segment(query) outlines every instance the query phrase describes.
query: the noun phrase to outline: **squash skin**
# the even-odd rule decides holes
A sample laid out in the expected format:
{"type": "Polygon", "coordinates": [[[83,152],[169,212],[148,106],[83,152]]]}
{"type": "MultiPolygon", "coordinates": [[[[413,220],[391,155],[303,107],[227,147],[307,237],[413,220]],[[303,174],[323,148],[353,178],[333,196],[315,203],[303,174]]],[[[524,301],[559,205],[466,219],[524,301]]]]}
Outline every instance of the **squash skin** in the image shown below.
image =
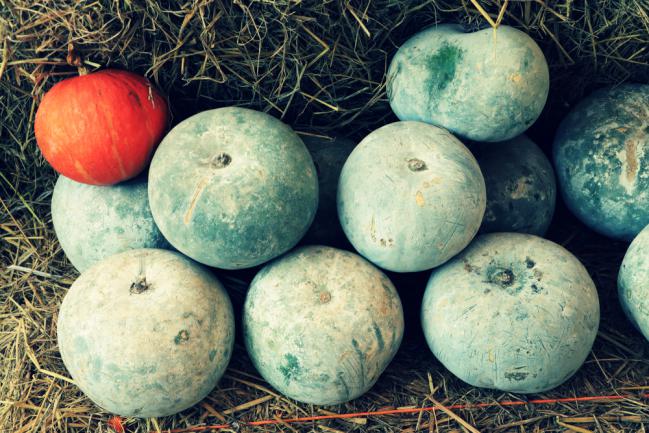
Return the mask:
{"type": "Polygon", "coordinates": [[[301,139],[286,125],[267,114],[239,107],[225,107],[196,114],[177,125],[164,139],[153,158],[149,173],[149,201],[154,219],[167,240],[177,249],[193,259],[207,265],[225,269],[239,269],[259,265],[287,251],[297,244],[310,226],[318,206],[318,180],[313,162],[301,139]]]}
{"type": "Polygon", "coordinates": [[[234,317],[229,297],[221,284],[208,270],[175,252],[153,249],[128,250],[110,257],[88,269],[72,285],[62,303],[58,320],[58,344],[64,364],[81,390],[100,407],[122,416],[157,417],[174,414],[197,403],[211,391],[225,371],[231,355],[234,341],[234,317]]]}
{"type": "Polygon", "coordinates": [[[112,186],[96,186],[76,182],[60,175],[53,190],[51,208],[53,225],[60,244],[68,259],[79,272],[83,272],[95,263],[107,257],[129,249],[150,248],[158,248],[165,249],[170,247],[156,226],[150,211],[148,201],[146,175],[112,186]]]}
{"type": "Polygon", "coordinates": [[[519,232],[543,236],[551,223],[556,203],[556,184],[554,171],[550,162],[541,149],[524,134],[513,139],[501,143],[476,145],[472,149],[485,180],[487,196],[487,201],[485,215],[480,229],[481,233],[500,232],[519,232]]]}
{"type": "Polygon", "coordinates": [[[617,281],[618,291],[618,297],[622,308],[626,316],[636,329],[641,332],[646,339],[649,340],[649,295],[646,282],[649,281],[649,259],[646,252],[649,251],[649,226],[643,229],[631,243],[625,255],[620,268],[617,281]]]}
{"type": "Polygon", "coordinates": [[[402,45],[392,59],[387,76],[387,88],[389,101],[393,111],[400,120],[418,120],[445,128],[460,137],[478,141],[490,142],[507,140],[523,133],[539,116],[545,104],[549,89],[549,70],[544,55],[536,43],[527,34],[508,26],[501,26],[495,31],[490,28],[466,34],[460,26],[446,24],[428,28],[416,34],[402,45]]]}
{"type": "Polygon", "coordinates": [[[338,218],[336,200],[338,184],[343,165],[357,144],[344,137],[335,137],[331,140],[306,135],[303,140],[313,159],[318,174],[319,190],[319,199],[318,210],[313,222],[303,239],[304,243],[328,245],[338,247],[346,246],[347,242],[338,218]]]}
{"type": "Polygon", "coordinates": [[[599,322],[599,302],[595,285],[582,264],[569,252],[557,244],[533,235],[514,233],[495,233],[478,236],[469,247],[445,265],[433,271],[426,288],[422,305],[421,319],[425,336],[431,350],[438,360],[456,376],[473,386],[520,393],[539,393],[553,388],[564,382],[576,372],[588,356],[597,333],[599,322]]]}
{"type": "Polygon", "coordinates": [[[484,214],[486,199],[485,184],[477,162],[468,149],[448,131],[420,122],[407,121],[394,123],[381,127],[364,138],[349,157],[342,170],[337,198],[340,221],[347,237],[359,253],[378,266],[396,272],[412,272],[426,270],[440,265],[465,248],[477,232],[484,214]]]}
{"type": "Polygon", "coordinates": [[[576,105],[561,123],[555,137],[553,153],[561,194],[569,209],[584,223],[592,229],[608,237],[630,241],[649,223],[649,117],[649,85],[625,84],[617,87],[600,89],[584,99],[576,105]]]}
{"type": "Polygon", "coordinates": [[[108,69],[64,80],[53,86],[43,97],[36,113],[34,127],[36,139],[44,157],[56,171],[75,181],[95,185],[110,185],[135,177],[143,171],[150,161],[153,151],[160,141],[166,130],[169,114],[166,101],[146,78],[126,71],[108,69]]]}
{"type": "Polygon", "coordinates": [[[244,340],[250,356],[256,368],[266,380],[284,395],[302,402],[323,405],[339,404],[356,398],[371,388],[397,352],[403,335],[404,321],[400,299],[390,280],[376,268],[356,254],[324,246],[306,246],[298,249],[266,265],[253,280],[246,299],[243,316],[244,340]]]}

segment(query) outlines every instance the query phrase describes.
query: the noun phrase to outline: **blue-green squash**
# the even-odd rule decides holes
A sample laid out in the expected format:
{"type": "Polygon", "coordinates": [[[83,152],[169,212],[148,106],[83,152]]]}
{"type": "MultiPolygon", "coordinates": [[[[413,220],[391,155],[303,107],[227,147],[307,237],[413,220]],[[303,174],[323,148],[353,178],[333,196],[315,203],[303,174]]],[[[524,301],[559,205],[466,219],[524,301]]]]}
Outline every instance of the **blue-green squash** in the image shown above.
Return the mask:
{"type": "Polygon", "coordinates": [[[617,282],[619,300],[623,310],[630,322],[649,340],[649,287],[646,285],[649,280],[649,226],[646,226],[635,238],[630,245],[625,255],[619,271],[617,282]]]}
{"type": "Polygon", "coordinates": [[[52,222],[61,247],[74,267],[81,272],[102,259],[128,249],[147,248],[169,248],[168,244],[154,222],[148,203],[146,175],[111,186],[98,186],[79,183],[60,175],[53,190],[51,206],[52,222]]]}
{"type": "Polygon", "coordinates": [[[372,387],[398,350],[403,335],[404,321],[400,299],[390,280],[376,268],[356,254],[326,246],[307,246],[298,249],[266,265],[253,280],[245,302],[243,317],[244,341],[253,363],[265,380],[286,396],[302,402],[323,405],[343,403],[358,397],[372,387]]]}
{"type": "Polygon", "coordinates": [[[460,137],[478,141],[500,141],[512,138],[524,132],[539,116],[545,104],[549,89],[549,71],[544,55],[536,43],[526,34],[514,28],[502,25],[496,31],[490,28],[466,34],[459,25],[444,24],[431,27],[416,34],[402,45],[392,59],[387,75],[387,91],[391,108],[400,120],[417,120],[443,127],[460,137]]]}
{"type": "Polygon", "coordinates": [[[351,140],[340,136],[329,139],[312,136],[304,136],[303,140],[313,159],[318,176],[319,188],[319,201],[317,213],[312,224],[303,239],[305,243],[335,246],[345,246],[346,239],[339,222],[337,212],[336,199],[338,184],[343,165],[357,144],[351,140]]]}
{"type": "Polygon", "coordinates": [[[362,140],[349,157],[342,170],[337,197],[339,217],[345,234],[355,248],[366,258],[382,268],[397,272],[412,272],[426,270],[442,264],[463,249],[477,233],[484,214],[486,198],[484,181],[476,160],[467,148],[448,131],[422,122],[404,121],[386,125],[374,131],[362,140]]]}
{"type": "Polygon", "coordinates": [[[194,405],[211,391],[225,371],[231,355],[234,339],[234,317],[229,297],[220,282],[206,269],[176,252],[156,249],[137,249],[111,256],[90,267],[73,284],[63,300],[58,319],[58,343],[63,362],[78,387],[96,404],[108,411],[122,416],[155,417],[171,415],[194,405]]]}
{"type": "Polygon", "coordinates": [[[480,232],[520,232],[543,236],[551,222],[554,213],[556,198],[556,184],[554,171],[550,162],[541,149],[524,134],[513,139],[499,143],[476,144],[472,148],[485,180],[487,197],[486,209],[480,232]]]}
{"type": "Polygon", "coordinates": [[[586,269],[572,254],[557,244],[533,235],[516,233],[495,233],[478,236],[467,249],[443,266],[433,271],[426,288],[422,304],[421,318],[424,333],[430,349],[440,362],[456,376],[473,386],[520,393],[538,393],[554,388],[570,378],[581,366],[589,353],[597,333],[600,316],[598,296],[595,286],[586,269]]]}
{"type": "Polygon", "coordinates": [[[553,149],[555,166],[562,196],[568,207],[581,221],[594,230],[608,237],[630,241],[649,223],[649,85],[635,84],[626,84],[597,90],[574,107],[561,123],[556,135],[553,149]]]}
{"type": "Polygon", "coordinates": [[[163,140],[153,158],[149,173],[149,198],[153,216],[161,231],[170,243],[181,252],[195,260],[210,266],[227,269],[247,268],[263,263],[291,249],[307,231],[316,213],[318,202],[318,180],[313,162],[303,142],[287,125],[267,114],[239,107],[225,107],[199,113],[178,124],[163,140]]]}

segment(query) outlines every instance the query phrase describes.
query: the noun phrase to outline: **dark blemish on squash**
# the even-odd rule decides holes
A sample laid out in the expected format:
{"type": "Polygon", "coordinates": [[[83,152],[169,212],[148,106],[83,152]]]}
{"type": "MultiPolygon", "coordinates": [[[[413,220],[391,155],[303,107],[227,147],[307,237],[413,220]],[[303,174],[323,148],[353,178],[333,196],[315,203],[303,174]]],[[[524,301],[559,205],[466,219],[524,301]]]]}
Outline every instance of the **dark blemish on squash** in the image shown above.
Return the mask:
{"type": "Polygon", "coordinates": [[[189,340],[189,332],[186,330],[181,330],[174,338],[174,342],[177,346],[178,345],[189,340]]]}
{"type": "Polygon", "coordinates": [[[537,294],[543,291],[543,287],[539,286],[535,284],[532,284],[531,287],[533,293],[537,294]]]}
{"type": "Polygon", "coordinates": [[[288,384],[290,380],[296,377],[301,374],[302,370],[298,358],[294,355],[289,353],[284,356],[286,361],[285,365],[280,366],[279,369],[281,373],[284,377],[287,384],[288,384]]]}
{"type": "Polygon", "coordinates": [[[491,292],[491,289],[488,289],[488,288],[484,290],[483,293],[483,294],[487,294],[491,292]]]}
{"type": "Polygon", "coordinates": [[[427,170],[427,167],[424,161],[421,160],[416,158],[412,158],[407,161],[409,170],[415,172],[417,172],[427,170]]]}
{"type": "Polygon", "coordinates": [[[133,414],[136,415],[142,412],[143,408],[136,408],[135,410],[134,408],[133,414]]]}
{"type": "Polygon", "coordinates": [[[141,275],[137,277],[137,278],[131,285],[129,290],[130,294],[140,294],[151,289],[151,284],[146,282],[146,277],[142,275],[141,275]]]}
{"type": "Polygon", "coordinates": [[[527,268],[530,269],[534,267],[535,266],[535,262],[531,259],[528,257],[526,257],[525,262],[527,268]]]}
{"type": "Polygon", "coordinates": [[[448,43],[444,43],[436,53],[427,57],[425,61],[429,74],[428,80],[426,81],[429,94],[442,91],[447,87],[454,78],[456,73],[457,63],[462,59],[464,51],[459,48],[448,43]]]}
{"type": "Polygon", "coordinates": [[[373,323],[373,328],[378,345],[379,350],[383,351],[384,347],[384,342],[382,334],[380,329],[376,323],[373,323]]]}
{"type": "Polygon", "coordinates": [[[466,272],[480,274],[480,268],[469,263],[470,262],[466,259],[463,259],[464,268],[466,272]]]}
{"type": "Polygon", "coordinates": [[[232,159],[230,155],[222,152],[212,157],[211,161],[211,165],[213,168],[220,169],[226,167],[231,163],[232,159]]]}
{"type": "Polygon", "coordinates": [[[505,374],[504,372],[504,377],[509,380],[520,381],[524,380],[525,379],[529,376],[529,373],[525,372],[506,372],[505,374]]]}
{"type": "Polygon", "coordinates": [[[139,107],[142,107],[142,104],[140,99],[136,92],[132,90],[129,90],[128,95],[139,107]]]}
{"type": "Polygon", "coordinates": [[[214,360],[218,350],[214,349],[209,352],[209,359],[211,363],[214,360]]]}

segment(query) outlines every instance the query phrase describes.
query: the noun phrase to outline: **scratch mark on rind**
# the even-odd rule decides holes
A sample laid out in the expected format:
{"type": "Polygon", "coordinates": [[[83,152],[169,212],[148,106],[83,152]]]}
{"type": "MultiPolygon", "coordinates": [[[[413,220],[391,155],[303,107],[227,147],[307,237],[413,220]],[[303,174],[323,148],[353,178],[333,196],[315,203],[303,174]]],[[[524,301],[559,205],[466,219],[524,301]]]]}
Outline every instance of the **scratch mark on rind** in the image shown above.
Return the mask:
{"type": "Polygon", "coordinates": [[[212,176],[208,174],[208,176],[203,177],[196,187],[192,195],[191,202],[190,200],[189,206],[184,216],[183,221],[185,225],[189,224],[193,215],[196,206],[199,199],[210,180],[212,176]]]}

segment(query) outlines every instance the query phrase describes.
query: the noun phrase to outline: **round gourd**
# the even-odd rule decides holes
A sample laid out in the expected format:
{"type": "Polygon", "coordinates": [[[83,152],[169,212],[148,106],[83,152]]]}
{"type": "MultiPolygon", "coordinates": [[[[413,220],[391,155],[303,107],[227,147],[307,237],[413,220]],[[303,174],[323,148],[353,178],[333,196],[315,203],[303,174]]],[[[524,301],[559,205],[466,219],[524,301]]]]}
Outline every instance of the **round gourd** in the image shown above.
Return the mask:
{"type": "Polygon", "coordinates": [[[95,403],[106,410],[123,416],[156,417],[171,415],[197,403],[211,391],[226,369],[232,351],[234,338],[234,319],[231,303],[222,285],[208,270],[175,252],[155,249],[128,250],[103,260],[84,272],[71,286],[62,303],[58,321],[58,344],[65,365],[78,387],[95,403]]]}
{"type": "Polygon", "coordinates": [[[75,268],[81,272],[102,259],[129,249],[148,248],[167,248],[168,244],[156,226],[150,211],[148,202],[146,177],[144,176],[112,186],[96,186],[79,183],[60,175],[53,190],[51,209],[53,225],[62,249],[75,268]]]}
{"type": "Polygon", "coordinates": [[[418,120],[446,128],[458,136],[478,141],[500,141],[512,138],[524,132],[539,116],[545,104],[549,89],[549,74],[546,60],[538,45],[525,33],[508,26],[499,26],[496,31],[490,28],[466,34],[458,25],[438,25],[421,31],[403,44],[392,59],[387,76],[387,89],[390,106],[400,120],[418,120]]]}
{"type": "Polygon", "coordinates": [[[554,159],[561,192],[568,207],[582,222],[603,235],[622,240],[632,240],[649,222],[649,85],[625,84],[617,87],[598,90],[575,106],[561,123],[554,141],[554,159]]]}
{"type": "Polygon", "coordinates": [[[524,135],[515,138],[502,143],[478,145],[472,149],[485,179],[487,198],[486,209],[480,232],[521,232],[543,236],[551,222],[554,213],[556,197],[556,185],[553,168],[548,159],[540,148],[524,135]]]}
{"type": "Polygon", "coordinates": [[[315,218],[303,240],[304,242],[316,244],[323,244],[335,246],[342,246],[346,240],[338,219],[336,200],[339,179],[342,168],[346,160],[353,150],[356,144],[352,141],[343,137],[335,137],[333,140],[309,136],[304,136],[303,140],[313,159],[318,176],[319,188],[319,201],[318,208],[315,218]]]}
{"type": "Polygon", "coordinates": [[[355,254],[329,247],[307,246],[296,250],[264,267],[253,280],[245,302],[243,319],[244,339],[249,354],[255,366],[265,380],[282,393],[301,402],[325,405],[342,403],[360,396],[372,387],[398,350],[403,335],[404,321],[400,299],[390,280],[376,268],[355,254]]]}
{"type": "Polygon", "coordinates": [[[341,223],[346,235],[355,248],[365,257],[382,268],[398,272],[422,271],[442,264],[463,249],[477,233],[484,214],[486,198],[484,181],[477,162],[467,148],[448,131],[420,122],[395,122],[372,132],[356,147],[343,167],[338,190],[338,210],[341,223]]]}
{"type": "Polygon", "coordinates": [[[533,235],[514,233],[497,233],[478,236],[467,249],[443,266],[433,271],[426,288],[422,304],[421,320],[426,339],[431,350],[441,363],[460,379],[474,386],[523,393],[539,393],[558,386],[574,374],[588,356],[597,333],[599,322],[599,303],[595,286],[583,265],[569,252],[557,244],[533,235]]]}
{"type": "Polygon", "coordinates": [[[166,101],[146,78],[126,71],[108,69],[86,75],[66,79],[56,84],[44,95],[36,113],[34,127],[36,139],[44,157],[57,172],[78,182],[96,185],[110,185],[135,177],[145,169],[149,162],[153,151],[160,141],[165,131],[169,115],[166,101]]]}
{"type": "Polygon", "coordinates": [[[625,255],[619,272],[617,281],[619,298],[622,308],[630,322],[649,340],[649,287],[646,285],[649,280],[649,226],[646,226],[633,241],[629,247],[625,255]]]}
{"type": "Polygon", "coordinates": [[[149,173],[149,199],[154,218],[164,236],[175,248],[201,263],[225,269],[236,269],[250,267],[263,263],[291,249],[307,231],[316,213],[318,202],[318,180],[312,160],[303,142],[288,126],[267,114],[239,107],[227,107],[202,112],[187,119],[173,128],[163,141],[154,156],[149,173]]]}

